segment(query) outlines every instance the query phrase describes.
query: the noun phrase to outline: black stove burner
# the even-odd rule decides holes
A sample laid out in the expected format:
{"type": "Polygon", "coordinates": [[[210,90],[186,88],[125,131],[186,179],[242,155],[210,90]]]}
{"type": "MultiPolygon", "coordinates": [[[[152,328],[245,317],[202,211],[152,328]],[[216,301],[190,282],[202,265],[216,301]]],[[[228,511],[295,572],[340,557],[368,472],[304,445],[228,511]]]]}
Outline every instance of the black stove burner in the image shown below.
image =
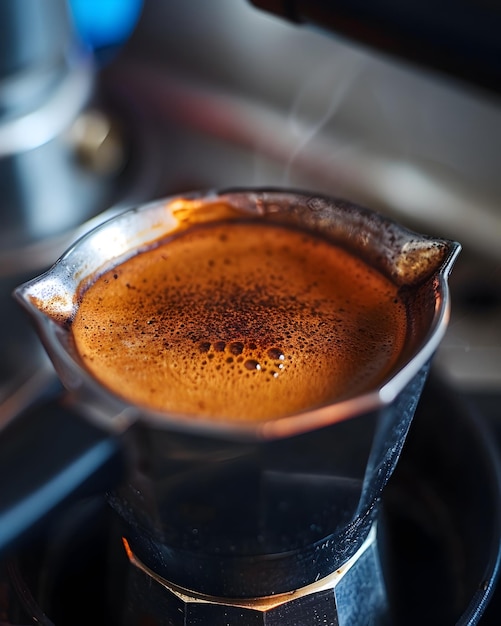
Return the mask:
{"type": "MultiPolygon", "coordinates": [[[[501,557],[501,508],[500,491],[501,479],[499,453],[493,434],[484,417],[478,414],[477,405],[456,397],[433,381],[428,385],[394,477],[386,492],[386,510],[390,581],[397,623],[409,626],[420,624],[476,624],[493,595],[501,557]]],[[[500,623],[498,618],[491,622],[484,616],[482,623],[500,623]]]]}
{"type": "MultiPolygon", "coordinates": [[[[482,415],[478,414],[478,403],[461,402],[433,378],[426,387],[398,467],[386,491],[381,526],[385,567],[395,625],[418,625],[476,624],[480,620],[486,626],[499,623],[501,601],[494,592],[500,558],[501,512],[501,472],[495,435],[482,415]]],[[[101,496],[80,500],[58,513],[12,561],[4,565],[0,582],[0,625],[84,626],[93,625],[121,626],[127,561],[111,512],[101,496]]],[[[42,410],[51,411],[50,403],[42,410]]]]}

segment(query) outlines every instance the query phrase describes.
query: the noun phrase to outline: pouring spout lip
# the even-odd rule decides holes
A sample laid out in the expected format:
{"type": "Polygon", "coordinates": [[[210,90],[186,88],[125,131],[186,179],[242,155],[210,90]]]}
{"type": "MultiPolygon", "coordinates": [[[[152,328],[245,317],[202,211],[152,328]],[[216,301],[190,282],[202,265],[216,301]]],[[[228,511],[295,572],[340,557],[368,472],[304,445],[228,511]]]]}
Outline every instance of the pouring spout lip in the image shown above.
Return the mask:
{"type": "Polygon", "coordinates": [[[38,323],[45,319],[51,319],[61,325],[67,324],[71,319],[73,311],[74,302],[74,298],[62,288],[63,283],[60,278],[59,273],[60,266],[58,261],[49,269],[41,275],[22,284],[15,288],[12,294],[14,298],[31,316],[34,321],[38,323]],[[58,315],[49,312],[50,310],[55,311],[56,307],[53,305],[57,302],[58,315]]]}
{"type": "Polygon", "coordinates": [[[456,260],[462,249],[462,245],[458,242],[453,240],[445,239],[441,240],[448,244],[449,249],[448,254],[445,259],[442,266],[442,273],[447,277],[448,277],[454,265],[456,260]]]}

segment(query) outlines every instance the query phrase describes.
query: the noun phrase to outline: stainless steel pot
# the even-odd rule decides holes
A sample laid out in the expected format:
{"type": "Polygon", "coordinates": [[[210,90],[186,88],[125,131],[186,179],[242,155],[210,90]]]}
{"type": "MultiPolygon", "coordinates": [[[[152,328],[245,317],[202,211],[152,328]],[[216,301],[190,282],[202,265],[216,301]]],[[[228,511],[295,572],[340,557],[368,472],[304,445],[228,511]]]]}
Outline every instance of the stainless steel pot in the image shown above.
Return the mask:
{"type": "Polygon", "coordinates": [[[107,221],[76,243],[46,274],[17,288],[15,296],[33,318],[43,342],[66,389],[82,414],[121,440],[130,453],[131,475],[109,497],[124,523],[124,537],[135,558],[160,577],[177,586],[207,595],[230,598],[258,597],[291,592],[329,576],[360,551],[376,521],[379,500],[399,458],[435,349],[444,335],[449,316],[448,275],[460,248],[455,242],[418,235],[373,212],[340,200],[280,190],[234,190],[169,198],[140,207],[107,221]],[[351,251],[393,281],[406,294],[409,324],[405,347],[390,375],[378,387],[349,399],[298,414],[251,424],[188,418],[166,412],[161,414],[129,403],[103,387],[83,366],[71,342],[71,321],[78,305],[77,294],[82,281],[127,259],[152,242],[184,228],[213,220],[218,207],[225,206],[225,220],[252,219],[293,225],[319,234],[351,251]]]}

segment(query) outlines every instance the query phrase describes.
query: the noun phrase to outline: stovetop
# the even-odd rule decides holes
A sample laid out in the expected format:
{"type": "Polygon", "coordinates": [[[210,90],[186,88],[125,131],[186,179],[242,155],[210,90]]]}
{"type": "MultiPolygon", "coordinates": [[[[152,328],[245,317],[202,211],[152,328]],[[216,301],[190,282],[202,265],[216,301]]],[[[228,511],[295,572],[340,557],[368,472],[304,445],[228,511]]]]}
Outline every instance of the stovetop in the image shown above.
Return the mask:
{"type": "MultiPolygon", "coordinates": [[[[380,524],[384,530],[379,540],[384,555],[384,565],[395,625],[430,624],[476,624],[482,614],[481,624],[498,624],[501,607],[501,593],[494,592],[501,556],[501,432],[496,428],[498,397],[459,397],[433,374],[426,387],[397,469],[385,493],[380,524]]],[[[125,583],[119,573],[125,571],[125,557],[113,515],[95,484],[86,494],[61,507],[38,528],[3,565],[0,600],[0,616],[5,624],[24,625],[40,623],[46,626],[78,626],[91,623],[121,626],[125,583]]],[[[47,421],[61,409],[59,399],[49,398],[32,412],[40,420],[47,421]]]]}

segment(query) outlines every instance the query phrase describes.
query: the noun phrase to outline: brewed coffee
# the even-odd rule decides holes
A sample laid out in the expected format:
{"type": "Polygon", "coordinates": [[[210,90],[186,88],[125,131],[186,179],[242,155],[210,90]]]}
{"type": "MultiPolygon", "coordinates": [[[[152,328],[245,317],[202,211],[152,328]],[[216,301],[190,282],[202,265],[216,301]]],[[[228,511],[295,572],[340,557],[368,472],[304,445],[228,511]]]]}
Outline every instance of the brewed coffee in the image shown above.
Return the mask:
{"type": "Polygon", "coordinates": [[[74,344],[85,366],[106,387],[132,403],[172,414],[209,417],[216,420],[262,420],[294,414],[376,388],[389,374],[401,352],[405,340],[407,324],[405,303],[399,298],[398,289],[389,280],[350,253],[317,235],[286,226],[256,220],[201,224],[157,243],[102,275],[81,292],[79,306],[72,324],[74,344]]]}

